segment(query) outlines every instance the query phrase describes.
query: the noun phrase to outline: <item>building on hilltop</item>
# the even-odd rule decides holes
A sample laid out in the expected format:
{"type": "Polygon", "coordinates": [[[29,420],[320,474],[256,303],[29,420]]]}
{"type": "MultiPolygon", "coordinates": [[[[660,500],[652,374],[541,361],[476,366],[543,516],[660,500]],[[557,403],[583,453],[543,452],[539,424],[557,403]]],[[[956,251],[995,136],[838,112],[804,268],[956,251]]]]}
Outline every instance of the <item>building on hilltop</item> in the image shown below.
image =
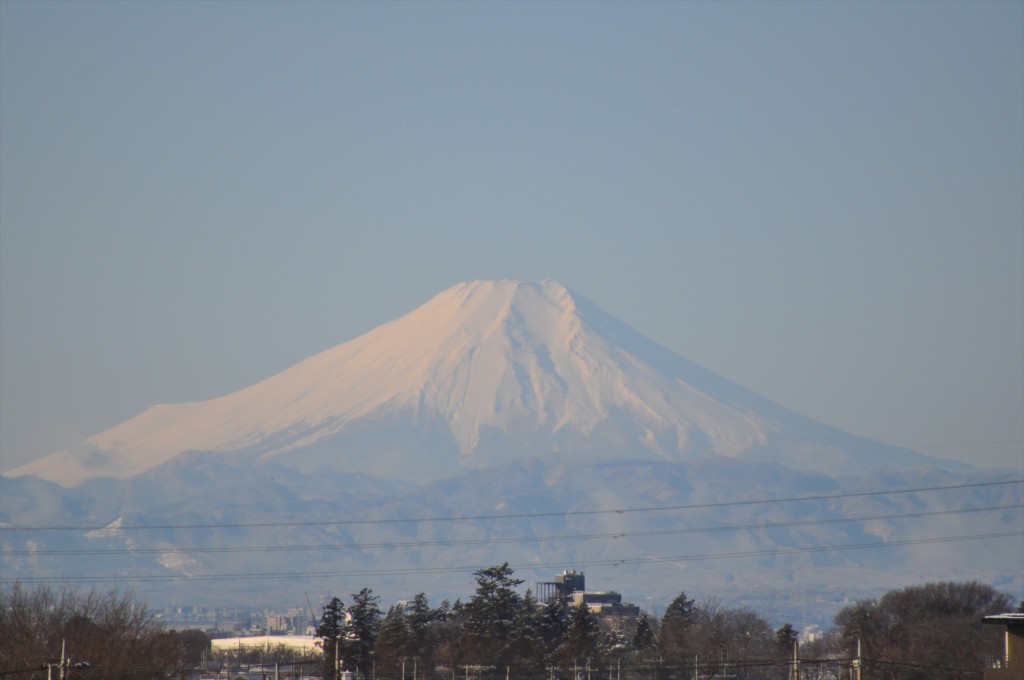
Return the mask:
{"type": "Polygon", "coordinates": [[[565,570],[560,574],[555,575],[554,580],[550,582],[537,582],[535,591],[538,601],[546,603],[556,601],[567,605],[571,604],[573,593],[585,590],[585,578],[582,572],[565,570]]]}
{"type": "Polygon", "coordinates": [[[582,603],[587,605],[591,612],[600,617],[609,616],[638,616],[640,612],[639,607],[629,603],[623,603],[621,594],[613,591],[587,592],[585,588],[585,578],[582,572],[566,570],[555,576],[552,582],[537,582],[535,590],[538,601],[545,603],[558,602],[566,606],[576,606],[582,603]]]}

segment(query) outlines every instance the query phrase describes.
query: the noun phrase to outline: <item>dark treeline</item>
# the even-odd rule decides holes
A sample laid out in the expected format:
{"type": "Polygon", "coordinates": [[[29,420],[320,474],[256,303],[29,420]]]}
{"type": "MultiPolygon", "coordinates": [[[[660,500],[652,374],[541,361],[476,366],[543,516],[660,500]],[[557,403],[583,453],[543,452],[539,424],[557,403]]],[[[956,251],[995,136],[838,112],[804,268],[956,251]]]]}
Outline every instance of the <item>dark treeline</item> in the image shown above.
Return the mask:
{"type": "MultiPolygon", "coordinates": [[[[424,593],[384,610],[370,587],[351,595],[347,604],[337,596],[324,605],[317,630],[319,654],[290,665],[287,677],[340,680],[709,680],[715,676],[743,680],[844,680],[855,676],[854,665],[859,660],[862,680],[979,680],[986,660],[1002,655],[1002,630],[980,624],[982,616],[1011,610],[1011,597],[979,582],[933,583],[891,591],[880,598],[856,602],[839,611],[834,628],[813,642],[803,641],[789,622],[774,630],[767,620],[747,608],[731,608],[712,598],[697,602],[681,591],[659,619],[644,612],[635,617],[596,617],[585,604],[537,601],[529,590],[520,595],[521,582],[505,564],[475,571],[475,593],[465,602],[431,604],[424,593]]],[[[241,674],[241,654],[233,665],[230,653],[210,655],[210,639],[201,631],[168,631],[130,594],[27,588],[16,584],[0,588],[0,678],[27,680],[165,680],[232,679],[241,674]],[[64,644],[75,655],[63,669],[54,666],[64,644]],[[75,661],[88,658],[89,668],[74,668],[75,661]]]]}
{"type": "Polygon", "coordinates": [[[317,634],[324,653],[324,678],[386,678],[390,680],[498,680],[514,678],[577,680],[684,680],[719,677],[770,680],[793,678],[849,678],[856,661],[865,680],[956,680],[979,677],[986,659],[1001,654],[1001,631],[980,624],[983,615],[1009,611],[1011,598],[982,583],[934,583],[891,592],[877,600],[864,600],[844,608],[836,618],[836,627],[814,642],[800,644],[798,632],[787,622],[775,630],[766,619],[746,608],[728,608],[712,598],[698,603],[682,592],[672,600],[661,619],[648,615],[597,618],[583,603],[538,602],[528,590],[522,597],[516,589],[523,583],[506,564],[475,571],[476,591],[466,603],[445,601],[433,608],[423,593],[383,611],[371,589],[352,594],[352,604],[346,608],[337,596],[325,606],[317,634]]]}

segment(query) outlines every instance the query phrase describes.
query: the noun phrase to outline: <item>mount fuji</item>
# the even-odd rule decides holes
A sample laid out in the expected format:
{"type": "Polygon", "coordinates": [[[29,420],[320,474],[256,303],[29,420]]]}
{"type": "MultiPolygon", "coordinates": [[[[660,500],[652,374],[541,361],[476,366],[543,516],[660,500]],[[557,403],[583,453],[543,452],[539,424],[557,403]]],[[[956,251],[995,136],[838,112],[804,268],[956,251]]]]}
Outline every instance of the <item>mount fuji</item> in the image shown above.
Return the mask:
{"type": "Polygon", "coordinates": [[[977,579],[1024,595],[1021,531],[1022,486],[1011,471],[980,470],[855,436],[806,418],[681,358],[556,282],[480,281],[453,286],[408,314],[239,391],[210,401],[156,406],[70,450],[55,453],[0,477],[0,581],[126,585],[159,604],[177,603],[257,607],[302,605],[308,592],[322,599],[369,585],[388,602],[425,592],[433,599],[466,597],[474,569],[508,561],[528,583],[567,568],[586,569],[588,585],[621,590],[625,599],[662,607],[682,590],[697,596],[718,596],[793,622],[825,624],[844,602],[925,580],[977,579]]]}
{"type": "Polygon", "coordinates": [[[587,463],[626,459],[680,462],[714,456],[779,461],[807,470],[848,474],[881,467],[962,466],[845,433],[794,413],[668,351],[557,282],[476,281],[452,287],[406,315],[238,392],[204,402],[155,406],[124,423],[92,437],[77,449],[58,452],[12,471],[11,476],[30,475],[61,482],[99,477],[129,478],[156,468],[189,451],[256,458],[308,473],[350,471],[377,475],[501,467],[519,459],[587,463]]]}

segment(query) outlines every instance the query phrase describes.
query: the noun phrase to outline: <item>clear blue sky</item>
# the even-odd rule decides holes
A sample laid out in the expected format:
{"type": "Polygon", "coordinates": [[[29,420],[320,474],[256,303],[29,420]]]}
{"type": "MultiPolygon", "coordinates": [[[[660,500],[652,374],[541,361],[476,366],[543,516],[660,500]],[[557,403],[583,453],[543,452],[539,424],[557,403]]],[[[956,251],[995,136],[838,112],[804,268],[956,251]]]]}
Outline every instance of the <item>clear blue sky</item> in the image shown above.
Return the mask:
{"type": "Polygon", "coordinates": [[[679,2],[675,3],[25,2],[0,3],[0,470],[7,470],[117,424],[156,403],[201,400],[232,392],[404,313],[456,282],[480,278],[557,279],[680,354],[808,416],[857,434],[943,456],[1024,469],[1024,2],[679,2]]]}

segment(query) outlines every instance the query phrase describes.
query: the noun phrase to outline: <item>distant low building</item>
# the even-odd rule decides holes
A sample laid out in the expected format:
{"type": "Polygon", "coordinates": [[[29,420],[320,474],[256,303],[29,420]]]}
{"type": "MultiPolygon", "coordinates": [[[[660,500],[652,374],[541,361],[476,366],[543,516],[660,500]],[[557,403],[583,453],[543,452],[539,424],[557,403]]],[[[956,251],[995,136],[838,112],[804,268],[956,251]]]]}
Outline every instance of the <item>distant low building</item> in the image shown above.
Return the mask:
{"type": "Polygon", "coordinates": [[[983,617],[982,622],[986,624],[1000,624],[1006,627],[1003,658],[991,660],[984,672],[984,680],[1021,680],[1024,676],[1024,613],[1008,613],[983,617]]]}
{"type": "Polygon", "coordinates": [[[221,638],[212,640],[212,646],[214,650],[225,649],[230,650],[244,648],[259,648],[272,649],[282,646],[290,648],[309,650],[315,649],[316,638],[312,636],[288,635],[256,635],[239,637],[221,638]]]}
{"type": "Polygon", "coordinates": [[[609,616],[639,616],[640,608],[630,603],[623,603],[621,594],[613,591],[604,591],[602,592],[575,592],[572,596],[572,603],[577,606],[581,603],[585,604],[591,612],[600,617],[609,616]]]}

